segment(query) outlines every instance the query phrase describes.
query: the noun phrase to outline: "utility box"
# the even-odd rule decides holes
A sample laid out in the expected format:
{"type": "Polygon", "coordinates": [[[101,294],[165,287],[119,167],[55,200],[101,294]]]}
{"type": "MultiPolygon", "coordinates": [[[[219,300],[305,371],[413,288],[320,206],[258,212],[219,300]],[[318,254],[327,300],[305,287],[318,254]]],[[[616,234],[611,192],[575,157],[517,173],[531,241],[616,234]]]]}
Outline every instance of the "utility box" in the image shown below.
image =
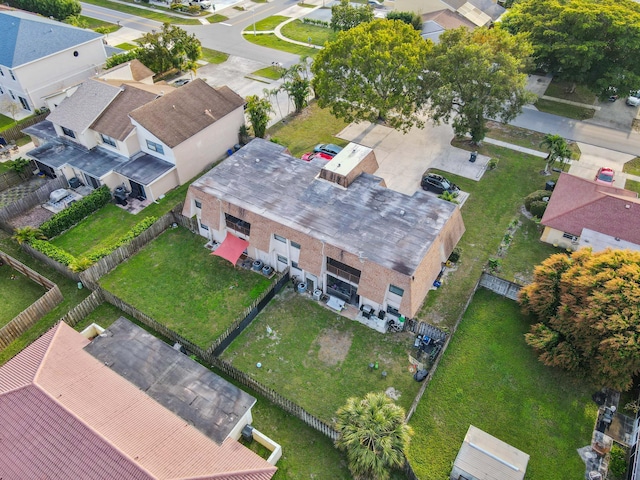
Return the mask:
{"type": "Polygon", "coordinates": [[[547,181],[545,185],[545,190],[549,191],[553,191],[556,183],[553,181],[547,181]]]}

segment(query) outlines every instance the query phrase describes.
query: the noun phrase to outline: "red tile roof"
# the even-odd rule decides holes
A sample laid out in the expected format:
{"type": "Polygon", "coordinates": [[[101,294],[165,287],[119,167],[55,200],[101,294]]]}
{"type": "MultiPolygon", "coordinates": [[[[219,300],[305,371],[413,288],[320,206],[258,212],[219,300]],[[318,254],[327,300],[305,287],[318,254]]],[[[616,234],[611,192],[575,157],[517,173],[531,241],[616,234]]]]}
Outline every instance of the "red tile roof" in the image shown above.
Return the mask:
{"type": "Polygon", "coordinates": [[[162,406],[82,349],[89,342],[64,323],[61,323],[0,368],[0,474],[5,480],[30,478],[67,479],[71,478],[94,479],[188,479],[269,480],[277,469],[229,437],[220,446],[162,406]]]}
{"type": "Polygon", "coordinates": [[[574,235],[580,236],[583,229],[586,228],[631,242],[640,244],[640,202],[637,193],[619,188],[606,186],[592,181],[564,173],[561,173],[541,222],[545,226],[574,235]]]}

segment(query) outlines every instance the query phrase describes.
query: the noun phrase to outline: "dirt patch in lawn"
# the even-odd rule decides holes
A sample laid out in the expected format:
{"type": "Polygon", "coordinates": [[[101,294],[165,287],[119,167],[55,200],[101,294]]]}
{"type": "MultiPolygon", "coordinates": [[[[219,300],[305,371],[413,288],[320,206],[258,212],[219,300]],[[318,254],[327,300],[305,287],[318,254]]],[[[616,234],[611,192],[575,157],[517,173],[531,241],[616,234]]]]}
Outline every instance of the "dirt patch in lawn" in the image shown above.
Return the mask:
{"type": "Polygon", "coordinates": [[[36,228],[40,228],[40,225],[52,217],[53,213],[38,205],[27,212],[17,217],[15,217],[10,221],[10,225],[16,229],[22,228],[28,226],[36,228]]]}
{"type": "Polygon", "coordinates": [[[340,332],[334,329],[330,329],[322,331],[316,340],[316,341],[319,346],[318,359],[324,363],[331,366],[342,362],[346,358],[351,346],[353,335],[350,331],[349,333],[340,332]]]}

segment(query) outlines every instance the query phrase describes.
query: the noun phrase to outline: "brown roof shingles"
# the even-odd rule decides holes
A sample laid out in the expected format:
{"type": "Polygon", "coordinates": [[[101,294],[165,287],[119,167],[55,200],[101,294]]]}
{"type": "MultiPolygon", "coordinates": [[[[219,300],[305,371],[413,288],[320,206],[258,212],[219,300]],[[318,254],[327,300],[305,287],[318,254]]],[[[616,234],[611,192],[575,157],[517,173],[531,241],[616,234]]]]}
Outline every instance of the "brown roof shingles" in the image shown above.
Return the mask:
{"type": "Polygon", "coordinates": [[[640,244],[640,202],[637,197],[637,193],[619,188],[606,186],[592,181],[571,175],[562,172],[559,178],[541,222],[545,226],[574,235],[580,236],[583,229],[587,228],[592,230],[638,244],[640,244]]]}
{"type": "Polygon", "coordinates": [[[43,478],[126,479],[149,478],[166,479],[175,478],[269,480],[277,469],[232,439],[228,439],[220,446],[155,401],[82,349],[88,341],[64,323],[60,323],[51,331],[0,368],[0,413],[4,426],[0,439],[10,434],[12,442],[0,441],[0,472],[17,470],[31,473],[15,478],[43,478]],[[25,377],[33,374],[33,364],[39,357],[42,362],[30,385],[15,389],[6,388],[25,383],[25,377]],[[36,446],[31,451],[27,445],[36,446]]]}
{"type": "Polygon", "coordinates": [[[138,108],[130,113],[131,118],[148,130],[162,142],[171,148],[178,145],[243,105],[245,100],[226,86],[216,89],[210,86],[203,79],[197,79],[168,93],[153,102],[138,108]]]}

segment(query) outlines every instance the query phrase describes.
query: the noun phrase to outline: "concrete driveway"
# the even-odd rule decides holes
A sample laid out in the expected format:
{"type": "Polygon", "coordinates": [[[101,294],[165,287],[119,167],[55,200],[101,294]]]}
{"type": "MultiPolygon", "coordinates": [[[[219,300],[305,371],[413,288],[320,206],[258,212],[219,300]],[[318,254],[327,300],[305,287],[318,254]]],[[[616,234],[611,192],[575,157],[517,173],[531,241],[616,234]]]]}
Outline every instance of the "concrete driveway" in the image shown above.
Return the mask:
{"type": "Polygon", "coordinates": [[[582,143],[577,143],[581,151],[581,156],[579,161],[573,161],[568,172],[573,175],[591,180],[593,180],[597,172],[600,167],[607,167],[612,168],[615,172],[615,178],[614,186],[623,188],[626,180],[627,176],[622,170],[625,163],[635,158],[635,156],[595,146],[582,143]]]}
{"type": "Polygon", "coordinates": [[[419,189],[422,176],[427,169],[434,168],[475,180],[480,180],[490,158],[479,154],[475,163],[469,162],[470,155],[468,151],[453,147],[450,143],[454,135],[451,126],[445,124],[437,126],[427,123],[423,129],[413,128],[406,135],[392,128],[367,122],[350,124],[336,136],[345,140],[355,142],[374,149],[379,166],[375,174],[383,178],[388,188],[411,196],[419,189]]]}

